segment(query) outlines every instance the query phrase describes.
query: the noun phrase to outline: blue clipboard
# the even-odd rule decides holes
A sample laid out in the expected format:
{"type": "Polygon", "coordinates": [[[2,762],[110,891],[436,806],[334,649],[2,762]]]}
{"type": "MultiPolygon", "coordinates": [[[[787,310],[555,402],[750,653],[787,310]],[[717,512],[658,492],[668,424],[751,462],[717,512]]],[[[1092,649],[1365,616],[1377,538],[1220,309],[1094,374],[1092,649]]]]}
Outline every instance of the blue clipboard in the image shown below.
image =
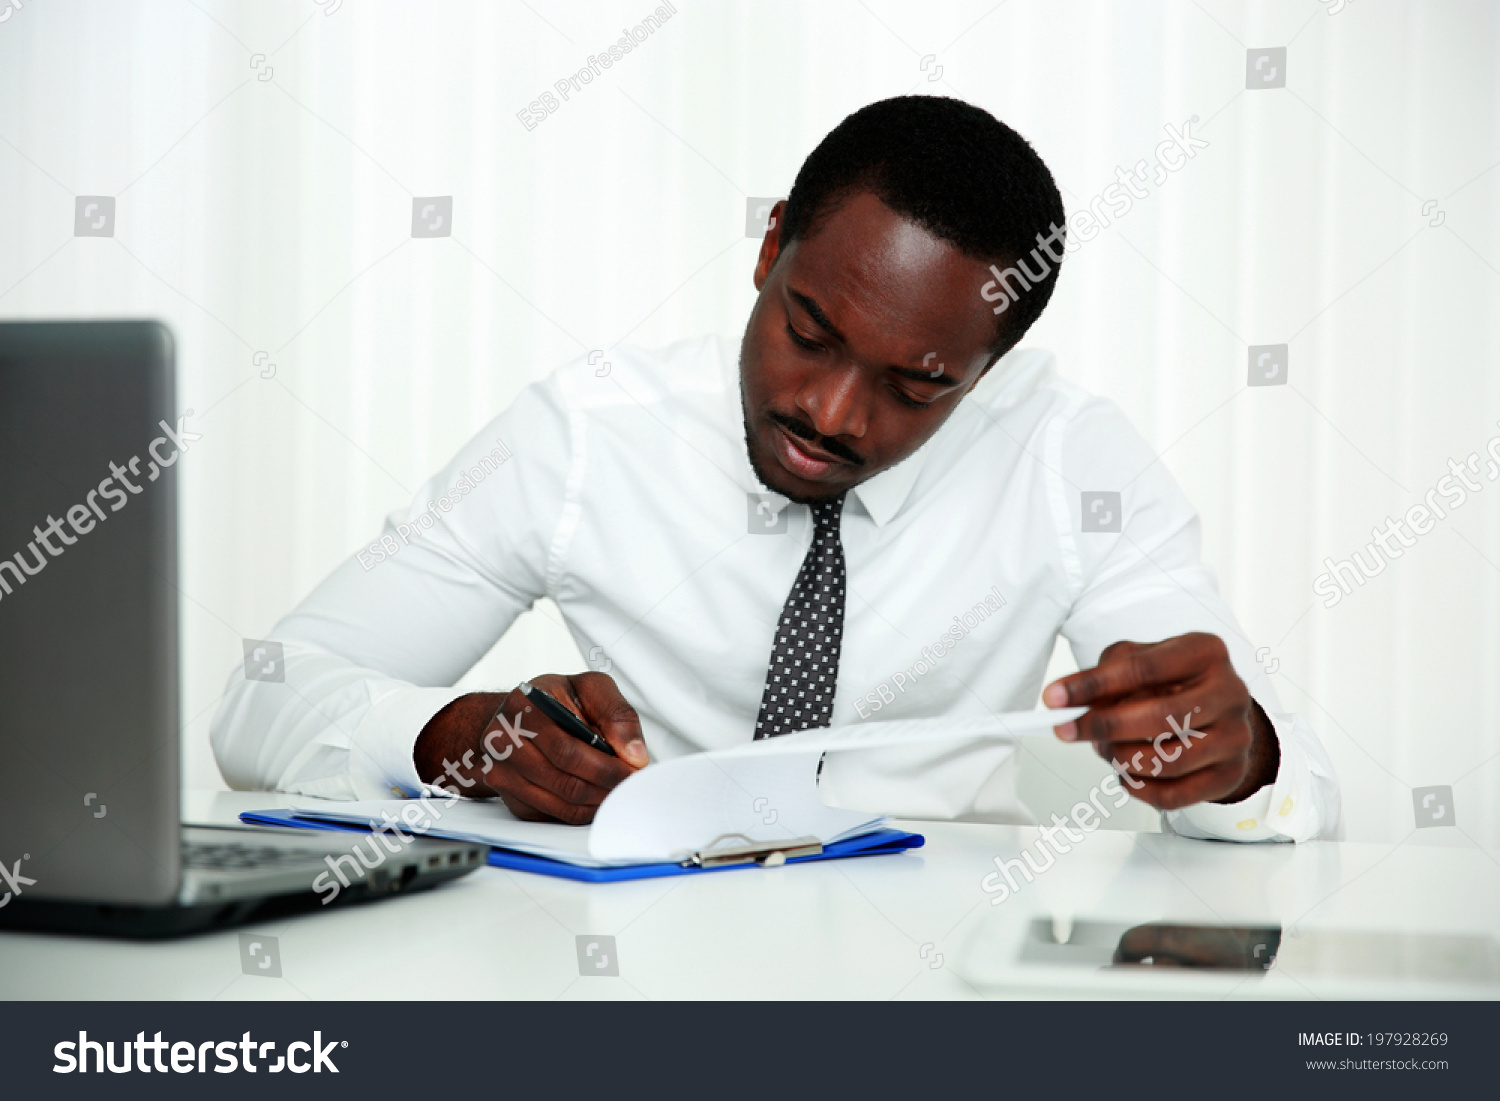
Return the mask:
{"type": "MultiPolygon", "coordinates": [[[[703,867],[667,862],[602,868],[581,866],[492,846],[487,861],[490,866],[592,883],[613,882],[759,867],[754,862],[703,867]]],[[[925,846],[923,835],[887,828],[864,835],[827,844],[820,854],[788,857],[786,864],[792,864],[829,859],[897,853],[925,846]]],[[[350,823],[338,823],[289,817],[281,810],[243,812],[239,817],[245,824],[368,833],[367,827],[350,823]]]]}

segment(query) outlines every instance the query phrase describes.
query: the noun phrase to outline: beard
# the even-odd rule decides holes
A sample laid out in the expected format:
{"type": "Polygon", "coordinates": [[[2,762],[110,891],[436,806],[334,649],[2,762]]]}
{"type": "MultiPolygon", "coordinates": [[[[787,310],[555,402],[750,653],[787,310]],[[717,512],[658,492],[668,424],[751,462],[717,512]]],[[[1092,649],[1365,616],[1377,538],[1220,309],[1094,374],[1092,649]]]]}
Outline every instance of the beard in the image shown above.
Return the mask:
{"type": "Polygon", "coordinates": [[[743,426],[747,459],[754,474],[765,487],[795,503],[806,505],[812,505],[839,497],[846,493],[850,487],[839,488],[820,494],[803,494],[775,488],[775,483],[768,477],[766,469],[757,458],[753,444],[754,434],[745,400],[743,380],[743,350],[741,360],[741,380],[740,391],[743,426]]]}

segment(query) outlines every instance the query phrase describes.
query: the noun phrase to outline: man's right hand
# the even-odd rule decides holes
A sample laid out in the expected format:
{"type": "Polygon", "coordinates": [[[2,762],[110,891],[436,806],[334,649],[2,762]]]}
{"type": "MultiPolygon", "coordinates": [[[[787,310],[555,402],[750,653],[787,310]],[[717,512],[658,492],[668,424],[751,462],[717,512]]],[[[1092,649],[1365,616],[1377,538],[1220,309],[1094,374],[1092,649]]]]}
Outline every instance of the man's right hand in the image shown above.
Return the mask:
{"type": "Polygon", "coordinates": [[[508,693],[471,693],[453,701],[426,724],[414,748],[414,762],[421,780],[472,797],[499,796],[518,818],[580,825],[590,823],[604,797],[625,778],[649,762],[637,715],[609,676],[595,671],[571,676],[547,675],[532,678],[531,683],[565,705],[607,740],[619,756],[614,758],[570,736],[532,705],[517,688],[508,693]]]}

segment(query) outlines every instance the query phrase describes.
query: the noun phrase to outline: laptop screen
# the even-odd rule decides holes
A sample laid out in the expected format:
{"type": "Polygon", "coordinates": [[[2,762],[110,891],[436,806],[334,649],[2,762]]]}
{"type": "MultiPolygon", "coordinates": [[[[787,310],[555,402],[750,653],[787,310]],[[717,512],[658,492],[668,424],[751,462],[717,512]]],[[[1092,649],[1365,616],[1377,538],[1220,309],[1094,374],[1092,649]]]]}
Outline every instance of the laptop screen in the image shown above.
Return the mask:
{"type": "Polygon", "coordinates": [[[0,323],[0,771],[7,788],[0,800],[0,861],[34,883],[22,886],[28,897],[146,904],[168,902],[176,892],[179,872],[176,521],[177,426],[171,334],[153,322],[0,323]]]}

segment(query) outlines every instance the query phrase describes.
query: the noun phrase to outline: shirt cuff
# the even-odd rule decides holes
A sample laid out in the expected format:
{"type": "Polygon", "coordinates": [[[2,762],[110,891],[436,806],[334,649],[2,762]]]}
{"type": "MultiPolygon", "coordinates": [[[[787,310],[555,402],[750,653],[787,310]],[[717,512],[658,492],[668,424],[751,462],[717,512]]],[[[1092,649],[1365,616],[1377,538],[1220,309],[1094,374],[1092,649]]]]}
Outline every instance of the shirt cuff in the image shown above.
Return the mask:
{"type": "Polygon", "coordinates": [[[1289,736],[1297,716],[1267,712],[1281,748],[1277,779],[1240,802],[1226,804],[1202,803],[1163,814],[1163,828],[1187,837],[1248,842],[1271,841],[1306,841],[1316,837],[1319,827],[1319,814],[1315,797],[1311,764],[1296,739],[1289,736]]]}
{"type": "Polygon", "coordinates": [[[357,799],[415,798],[424,789],[413,758],[416,740],[427,723],[452,701],[466,694],[467,690],[450,687],[428,688],[401,686],[375,690],[370,707],[355,732],[350,752],[349,776],[357,799]]]}

